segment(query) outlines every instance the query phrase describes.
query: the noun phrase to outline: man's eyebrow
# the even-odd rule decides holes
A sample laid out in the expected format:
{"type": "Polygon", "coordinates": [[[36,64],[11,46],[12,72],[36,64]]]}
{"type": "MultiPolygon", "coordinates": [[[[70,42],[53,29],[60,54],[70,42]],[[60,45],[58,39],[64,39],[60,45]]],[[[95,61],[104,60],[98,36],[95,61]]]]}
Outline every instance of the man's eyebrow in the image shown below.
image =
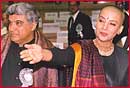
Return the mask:
{"type": "MultiPolygon", "coordinates": [[[[14,20],[17,21],[22,21],[22,22],[24,21],[17,19],[19,20],[14,20]]],[[[14,22],[10,20],[9,20],[7,21],[14,22]]]]}
{"type": "Polygon", "coordinates": [[[15,21],[19,21],[24,22],[22,20],[17,20],[15,21]]]}

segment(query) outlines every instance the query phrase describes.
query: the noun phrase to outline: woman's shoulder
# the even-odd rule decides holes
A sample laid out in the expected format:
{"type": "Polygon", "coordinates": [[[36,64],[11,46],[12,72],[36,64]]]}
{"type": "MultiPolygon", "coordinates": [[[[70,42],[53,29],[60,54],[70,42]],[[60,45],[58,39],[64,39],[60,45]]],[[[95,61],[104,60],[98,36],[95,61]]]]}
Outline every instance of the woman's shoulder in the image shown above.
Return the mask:
{"type": "Polygon", "coordinates": [[[115,52],[120,53],[118,54],[123,54],[128,56],[128,51],[124,48],[120,47],[116,45],[115,46],[115,52]]]}
{"type": "Polygon", "coordinates": [[[124,64],[128,65],[128,51],[125,49],[118,46],[115,46],[115,53],[116,57],[119,57],[117,58],[120,63],[126,63],[124,64]]]}

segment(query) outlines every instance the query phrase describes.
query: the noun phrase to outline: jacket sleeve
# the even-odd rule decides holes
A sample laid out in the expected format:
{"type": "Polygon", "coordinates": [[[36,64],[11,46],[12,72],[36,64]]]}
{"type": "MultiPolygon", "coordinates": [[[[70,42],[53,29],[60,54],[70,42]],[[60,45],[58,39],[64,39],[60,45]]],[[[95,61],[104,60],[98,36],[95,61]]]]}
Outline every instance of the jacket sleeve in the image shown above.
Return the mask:
{"type": "Polygon", "coordinates": [[[71,46],[65,49],[60,49],[55,47],[50,49],[53,54],[53,55],[52,59],[50,63],[51,63],[56,66],[73,66],[74,64],[74,59],[75,57],[73,48],[71,46]]]}

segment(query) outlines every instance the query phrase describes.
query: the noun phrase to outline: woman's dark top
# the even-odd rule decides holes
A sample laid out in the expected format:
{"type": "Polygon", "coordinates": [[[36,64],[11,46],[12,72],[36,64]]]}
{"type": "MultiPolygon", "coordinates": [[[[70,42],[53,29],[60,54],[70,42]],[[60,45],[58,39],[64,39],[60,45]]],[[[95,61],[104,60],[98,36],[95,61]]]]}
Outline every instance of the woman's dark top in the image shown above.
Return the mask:
{"type": "MultiPolygon", "coordinates": [[[[116,45],[113,53],[113,54],[109,56],[101,56],[100,54],[100,58],[103,59],[103,65],[105,73],[106,79],[106,84],[109,86],[127,86],[128,84],[128,52],[124,49],[121,48],[117,46],[116,45]]],[[[64,49],[62,50],[55,47],[56,48],[49,49],[52,51],[53,55],[52,61],[51,62],[57,66],[64,66],[62,65],[73,66],[74,64],[75,54],[73,48],[71,47],[66,48],[68,49],[64,49]]]]}

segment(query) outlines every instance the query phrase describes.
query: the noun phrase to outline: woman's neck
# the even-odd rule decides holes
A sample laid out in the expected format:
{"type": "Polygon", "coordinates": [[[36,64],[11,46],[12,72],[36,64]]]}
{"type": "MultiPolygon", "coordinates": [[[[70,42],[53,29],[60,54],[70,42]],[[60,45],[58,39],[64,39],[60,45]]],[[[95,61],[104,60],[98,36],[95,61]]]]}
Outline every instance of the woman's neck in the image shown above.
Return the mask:
{"type": "Polygon", "coordinates": [[[92,40],[94,41],[94,45],[98,48],[99,53],[104,56],[109,56],[113,53],[114,49],[114,45],[113,45],[112,41],[109,41],[105,42],[98,40],[100,39],[94,39],[96,40],[92,40]]]}

